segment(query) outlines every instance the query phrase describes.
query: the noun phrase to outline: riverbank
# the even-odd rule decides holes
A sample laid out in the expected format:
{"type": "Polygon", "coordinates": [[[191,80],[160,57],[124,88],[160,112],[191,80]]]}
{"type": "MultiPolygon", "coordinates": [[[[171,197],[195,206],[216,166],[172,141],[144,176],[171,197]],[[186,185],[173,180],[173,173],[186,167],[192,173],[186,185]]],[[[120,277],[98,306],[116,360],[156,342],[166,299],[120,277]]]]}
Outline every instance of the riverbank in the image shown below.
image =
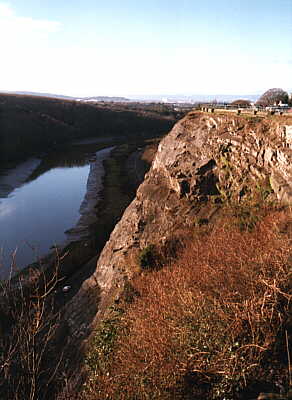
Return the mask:
{"type": "MultiPolygon", "coordinates": [[[[144,150],[155,147],[155,140],[138,140],[123,144],[113,138],[109,138],[109,143],[103,140],[79,142],[63,148],[53,154],[49,153],[41,159],[27,161],[11,170],[10,191],[26,182],[32,182],[53,168],[65,168],[78,165],[82,167],[90,162],[90,170],[87,180],[87,189],[80,207],[80,216],[75,225],[66,231],[65,241],[56,243],[48,253],[44,253],[37,261],[29,265],[20,271],[20,275],[24,277],[29,276],[31,271],[38,274],[46,270],[46,275],[51,276],[51,271],[55,271],[55,265],[58,264],[59,275],[62,280],[58,292],[70,281],[71,290],[64,300],[65,301],[78,290],[83,280],[90,276],[95,267],[96,260],[105,243],[124,210],[134,197],[136,189],[142,181],[145,173],[149,168],[151,161],[144,150]]],[[[19,280],[16,274],[15,281],[19,280]]]]}
{"type": "MultiPolygon", "coordinates": [[[[135,195],[136,189],[139,183],[138,176],[142,177],[149,167],[149,154],[155,152],[156,143],[152,143],[139,141],[116,146],[104,163],[105,172],[103,180],[103,189],[100,195],[101,200],[96,208],[96,222],[91,228],[91,235],[85,239],[72,242],[62,250],[57,248],[48,257],[41,260],[39,264],[31,265],[20,275],[14,278],[14,284],[3,282],[0,303],[0,332],[6,332],[0,339],[4,339],[3,354],[4,360],[10,356],[9,350],[11,343],[16,348],[13,360],[14,364],[9,368],[11,379],[4,381],[4,385],[0,386],[0,393],[7,393],[14,388],[15,373],[13,365],[18,367],[23,390],[29,390],[31,381],[29,375],[23,372],[28,370],[26,360],[36,356],[38,362],[36,371],[38,388],[42,391],[42,398],[57,398],[57,393],[66,388],[67,379],[75,372],[80,370],[79,363],[83,358],[84,335],[78,337],[76,333],[86,328],[96,313],[99,299],[98,292],[91,290],[89,294],[91,301],[83,308],[79,300],[72,309],[67,303],[73,298],[86,278],[91,276],[96,267],[96,261],[105,243],[116,223],[123,213],[125,208],[135,195]],[[74,332],[70,329],[70,321],[72,317],[76,326],[74,332]],[[131,163],[128,159],[135,159],[135,168],[131,163]],[[23,306],[25,311],[22,316],[21,311],[23,306]],[[80,319],[75,319],[76,312],[80,319]],[[32,337],[36,344],[31,344],[32,337]],[[47,378],[43,378],[45,370],[47,378]]],[[[83,379],[80,374],[76,383],[76,391],[83,379]]]]}
{"type": "MultiPolygon", "coordinates": [[[[111,151],[109,156],[104,159],[103,166],[105,170],[101,184],[102,190],[98,193],[92,192],[90,202],[96,204],[93,221],[90,225],[86,235],[80,236],[73,228],[72,235],[76,234],[75,239],[62,248],[56,249],[46,257],[42,259],[41,266],[46,272],[47,279],[51,278],[55,270],[55,265],[58,265],[58,274],[60,281],[56,288],[56,300],[58,307],[63,307],[79,290],[84,280],[88,278],[94,272],[99,254],[110,235],[117,222],[121,217],[125,209],[135,196],[136,190],[149,168],[159,140],[155,139],[151,140],[134,142],[115,146],[111,151]],[[63,290],[64,285],[70,287],[69,291],[64,294],[63,290]],[[134,158],[135,162],[131,162],[134,158]]],[[[39,266],[35,264],[30,266],[26,269],[26,274],[32,269],[38,270],[39,266]]]]}
{"type": "Polygon", "coordinates": [[[83,238],[88,238],[88,228],[96,222],[97,216],[95,211],[96,205],[100,200],[100,193],[102,193],[103,187],[103,179],[105,171],[104,168],[104,163],[114,148],[115,147],[107,147],[107,148],[100,150],[95,153],[95,161],[90,163],[90,168],[86,186],[86,193],[82,202],[79,209],[80,217],[78,221],[74,227],[66,231],[67,241],[77,241],[83,238]]]}

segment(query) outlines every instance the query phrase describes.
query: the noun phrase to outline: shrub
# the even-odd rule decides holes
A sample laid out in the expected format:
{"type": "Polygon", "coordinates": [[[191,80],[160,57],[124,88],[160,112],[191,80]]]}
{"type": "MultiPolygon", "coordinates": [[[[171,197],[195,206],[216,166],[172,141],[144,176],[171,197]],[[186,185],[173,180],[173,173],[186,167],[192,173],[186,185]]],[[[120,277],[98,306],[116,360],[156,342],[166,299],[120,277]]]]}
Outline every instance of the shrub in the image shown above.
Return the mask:
{"type": "Polygon", "coordinates": [[[183,253],[177,261],[158,271],[138,277],[133,285],[141,295],[129,307],[123,318],[123,326],[106,372],[90,383],[96,396],[91,399],[189,399],[193,398],[216,399],[238,399],[242,390],[258,375],[259,384],[249,398],[254,398],[267,387],[277,389],[277,385],[288,388],[288,377],[286,359],[281,363],[276,354],[286,351],[283,339],[283,323],[287,317],[289,303],[291,299],[289,281],[289,239],[277,231],[276,222],[286,216],[275,212],[256,225],[252,232],[241,232],[233,226],[223,224],[203,236],[196,236],[186,244],[183,253]]]}
{"type": "Polygon", "coordinates": [[[155,261],[155,246],[151,244],[150,244],[143,249],[139,255],[139,260],[138,258],[139,266],[140,266],[142,270],[147,270],[155,267],[156,262],[155,261]]]}
{"type": "Polygon", "coordinates": [[[9,280],[0,282],[0,383],[0,398],[7,400],[37,400],[54,399],[66,379],[65,370],[68,361],[69,348],[65,328],[62,324],[60,312],[57,308],[56,292],[59,282],[58,273],[60,260],[57,254],[56,261],[56,270],[46,273],[32,268],[9,280]]]}

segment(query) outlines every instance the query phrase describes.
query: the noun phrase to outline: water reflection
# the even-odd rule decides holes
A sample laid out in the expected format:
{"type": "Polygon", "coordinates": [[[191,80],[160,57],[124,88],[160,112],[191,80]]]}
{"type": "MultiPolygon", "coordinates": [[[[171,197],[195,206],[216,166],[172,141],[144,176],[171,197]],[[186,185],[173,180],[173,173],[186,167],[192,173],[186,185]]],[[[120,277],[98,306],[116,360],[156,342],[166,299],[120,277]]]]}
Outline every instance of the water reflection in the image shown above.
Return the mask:
{"type": "Polygon", "coordinates": [[[73,168],[78,166],[81,167],[87,165],[89,162],[94,160],[94,152],[98,149],[92,145],[76,146],[64,147],[48,155],[42,160],[40,164],[30,176],[26,181],[30,181],[35,179],[49,170],[56,167],[65,168],[73,168]]]}
{"type": "Polygon", "coordinates": [[[31,262],[37,261],[38,257],[48,251],[53,244],[63,242],[66,238],[64,231],[74,225],[79,220],[79,207],[85,195],[87,178],[89,170],[89,165],[83,167],[67,168],[56,168],[49,171],[33,181],[15,190],[9,198],[2,199],[0,206],[0,247],[3,248],[3,257],[4,271],[6,271],[11,262],[11,256],[16,248],[18,248],[15,259],[17,267],[21,269],[27,264],[31,262]]]}
{"type": "MultiPolygon", "coordinates": [[[[28,264],[36,261],[50,250],[53,245],[64,243],[67,238],[65,232],[75,226],[80,219],[80,207],[85,197],[90,164],[95,160],[95,149],[91,143],[90,150],[85,146],[75,146],[46,157],[38,166],[24,185],[16,189],[6,198],[0,194],[0,267],[0,278],[8,277],[11,263],[16,264],[17,268],[21,269],[28,264]]],[[[100,157],[107,152],[103,149],[100,154],[100,157]]],[[[99,159],[100,164],[95,163],[94,165],[102,165],[102,159],[99,159]]],[[[99,191],[94,188],[95,193],[99,191]]]]}

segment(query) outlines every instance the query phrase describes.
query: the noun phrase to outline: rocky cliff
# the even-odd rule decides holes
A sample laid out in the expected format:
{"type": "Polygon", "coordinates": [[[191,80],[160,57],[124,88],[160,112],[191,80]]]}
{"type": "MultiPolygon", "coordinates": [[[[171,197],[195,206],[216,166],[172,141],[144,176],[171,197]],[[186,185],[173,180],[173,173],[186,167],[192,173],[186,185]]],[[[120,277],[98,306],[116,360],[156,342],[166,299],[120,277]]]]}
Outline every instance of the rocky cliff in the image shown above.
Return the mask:
{"type": "Polygon", "coordinates": [[[270,117],[263,119],[250,116],[236,116],[224,114],[210,114],[198,112],[192,112],[176,124],[172,130],[161,142],[152,166],[138,190],[136,197],[127,209],[113,231],[98,260],[95,273],[83,285],[78,294],[68,307],[68,323],[72,334],[81,338],[88,333],[91,320],[98,321],[104,314],[107,308],[121,291],[124,282],[137,272],[137,256],[141,250],[150,244],[165,245],[200,222],[216,221],[216,216],[222,212],[224,203],[229,202],[244,203],[256,191],[264,196],[268,193],[275,200],[287,205],[292,203],[292,137],[291,132],[292,118],[270,117]]]}

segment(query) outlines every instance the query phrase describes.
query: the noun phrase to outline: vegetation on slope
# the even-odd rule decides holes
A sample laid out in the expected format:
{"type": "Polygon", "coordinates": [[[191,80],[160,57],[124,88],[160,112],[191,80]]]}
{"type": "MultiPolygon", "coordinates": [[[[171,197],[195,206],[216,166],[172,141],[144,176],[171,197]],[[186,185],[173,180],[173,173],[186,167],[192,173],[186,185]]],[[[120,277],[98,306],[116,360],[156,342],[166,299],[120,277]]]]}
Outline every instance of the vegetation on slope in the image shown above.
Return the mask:
{"type": "Polygon", "coordinates": [[[291,252],[292,220],[290,210],[262,210],[262,217],[256,220],[251,230],[250,224],[243,226],[234,210],[225,208],[224,217],[213,226],[201,224],[187,233],[188,237],[162,253],[156,245],[152,254],[158,259],[148,268],[141,268],[141,272],[130,282],[126,282],[123,295],[110,310],[107,318],[97,328],[85,359],[85,367],[68,380],[70,354],[74,351],[69,341],[65,347],[59,348],[66,335],[60,314],[51,295],[60,283],[55,273],[50,280],[33,274],[29,275],[30,286],[20,276],[17,282],[2,283],[0,307],[1,322],[0,342],[1,346],[0,385],[1,399],[72,399],[93,400],[195,399],[255,399],[260,392],[282,393],[283,400],[291,382],[289,367],[289,346],[291,349],[291,252]],[[88,374],[80,393],[79,388],[83,373],[88,374]]]}
{"type": "MultiPolygon", "coordinates": [[[[139,274],[131,281],[126,282],[123,294],[109,311],[107,318],[97,328],[85,358],[85,365],[76,374],[70,377],[72,347],[69,340],[65,347],[58,348],[67,336],[62,320],[51,295],[59,284],[56,274],[49,282],[42,278],[43,285],[39,286],[39,277],[31,275],[32,284],[27,287],[19,279],[19,284],[2,286],[0,307],[1,321],[1,347],[0,392],[3,399],[80,399],[84,400],[205,399],[255,399],[261,391],[285,394],[289,388],[289,348],[291,344],[291,252],[292,220],[290,211],[262,207],[253,223],[241,224],[246,214],[226,205],[215,226],[205,223],[195,225],[192,231],[184,232],[184,239],[162,251],[157,246],[151,248],[151,254],[157,261],[142,267],[139,274]],[[79,389],[84,372],[87,376],[80,393],[79,389]]],[[[132,268],[136,270],[140,259],[132,259],[132,268]]]]}
{"type": "Polygon", "coordinates": [[[289,385],[289,379],[287,346],[291,333],[291,320],[289,316],[291,295],[291,238],[287,233],[287,214],[283,211],[272,211],[251,230],[242,231],[235,220],[228,218],[211,230],[203,225],[192,238],[184,242],[184,248],[177,260],[169,263],[161,269],[143,273],[127,286],[127,295],[122,303],[118,304],[109,318],[98,330],[87,360],[89,376],[80,399],[87,399],[250,399],[254,398],[261,392],[287,393],[289,385]]]}

